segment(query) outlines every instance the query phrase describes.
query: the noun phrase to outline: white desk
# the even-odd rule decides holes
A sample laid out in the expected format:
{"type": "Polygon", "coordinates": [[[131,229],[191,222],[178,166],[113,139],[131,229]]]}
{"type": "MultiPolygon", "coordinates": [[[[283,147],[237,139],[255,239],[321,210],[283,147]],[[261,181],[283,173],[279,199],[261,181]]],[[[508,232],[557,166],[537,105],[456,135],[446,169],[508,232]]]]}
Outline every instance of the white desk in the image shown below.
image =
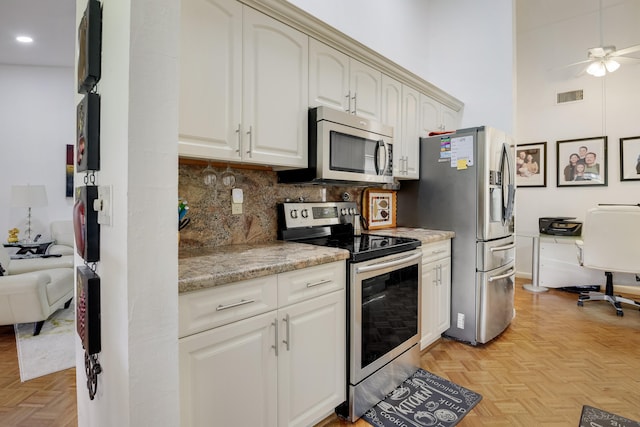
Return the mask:
{"type": "MultiPolygon", "coordinates": [[[[603,271],[583,267],[578,264],[576,240],[581,240],[581,236],[555,236],[540,234],[539,271],[539,285],[544,287],[551,288],[592,285],[599,285],[604,286],[605,280],[603,271]]],[[[638,285],[634,275],[614,272],[614,284],[619,285],[638,285]]]]}

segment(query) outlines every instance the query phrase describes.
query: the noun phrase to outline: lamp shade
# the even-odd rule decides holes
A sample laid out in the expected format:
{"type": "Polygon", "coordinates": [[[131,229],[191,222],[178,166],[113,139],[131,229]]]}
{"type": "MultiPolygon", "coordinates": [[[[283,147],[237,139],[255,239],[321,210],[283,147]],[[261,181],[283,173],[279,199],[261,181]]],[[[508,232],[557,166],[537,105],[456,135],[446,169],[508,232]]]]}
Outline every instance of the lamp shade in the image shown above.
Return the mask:
{"type": "Polygon", "coordinates": [[[25,208],[42,207],[47,206],[48,200],[47,201],[46,189],[44,185],[14,185],[11,189],[11,206],[18,208],[25,208]]]}

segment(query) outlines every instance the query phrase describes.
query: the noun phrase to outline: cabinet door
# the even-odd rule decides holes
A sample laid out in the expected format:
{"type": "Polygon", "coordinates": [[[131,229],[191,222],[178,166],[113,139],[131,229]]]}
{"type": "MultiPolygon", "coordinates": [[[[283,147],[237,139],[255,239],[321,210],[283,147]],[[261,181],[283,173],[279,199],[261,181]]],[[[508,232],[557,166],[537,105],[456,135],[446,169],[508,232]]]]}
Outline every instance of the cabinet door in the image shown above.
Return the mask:
{"type": "Polygon", "coordinates": [[[275,338],[276,312],[274,311],[196,334],[179,340],[179,358],[181,421],[181,427],[220,426],[260,426],[269,427],[277,425],[277,361],[274,348],[275,338]]]}
{"type": "Polygon", "coordinates": [[[420,98],[420,135],[424,137],[428,136],[429,132],[438,131],[442,131],[440,116],[440,103],[429,97],[421,93],[420,98]]]}
{"type": "Polygon", "coordinates": [[[179,155],[188,157],[233,160],[240,159],[238,128],[241,122],[242,42],[242,5],[234,0],[182,0],[181,7],[179,123],[179,155]]]}
{"type": "Polygon", "coordinates": [[[310,37],[309,42],[309,98],[311,107],[325,106],[343,111],[349,111],[349,57],[341,52],[322,43],[310,37]]]}
{"type": "Polygon", "coordinates": [[[243,136],[242,155],[245,162],[279,166],[300,167],[307,167],[308,85],[308,36],[267,16],[248,7],[244,7],[244,54],[243,119],[242,130],[243,136]]]}
{"type": "Polygon", "coordinates": [[[393,127],[393,170],[394,176],[401,178],[403,173],[402,165],[404,160],[403,155],[402,118],[402,84],[396,80],[383,74],[382,77],[382,123],[393,127]]]}
{"type": "Polygon", "coordinates": [[[346,323],[345,292],[341,290],[278,310],[280,327],[279,338],[280,343],[278,359],[278,425],[306,427],[317,423],[330,414],[336,406],[345,400],[346,389],[345,346],[346,323]]]}
{"type": "Polygon", "coordinates": [[[358,116],[381,122],[382,77],[382,73],[367,65],[351,58],[350,63],[350,75],[351,109],[358,116]]]}
{"type": "Polygon", "coordinates": [[[402,141],[404,161],[404,174],[398,177],[406,179],[419,179],[420,163],[419,147],[420,129],[419,123],[420,117],[420,94],[418,91],[403,85],[402,92],[402,141]]]}
{"type": "Polygon", "coordinates": [[[434,312],[434,318],[435,332],[438,337],[450,327],[451,299],[451,258],[446,258],[436,262],[439,271],[437,271],[438,277],[436,289],[435,301],[437,301],[437,308],[434,312]]]}
{"type": "Polygon", "coordinates": [[[422,350],[437,340],[438,336],[435,325],[435,310],[437,310],[436,294],[437,290],[437,279],[438,279],[436,262],[433,262],[422,265],[422,296],[421,329],[420,350],[422,350]]]}
{"type": "Polygon", "coordinates": [[[453,131],[458,129],[460,125],[460,114],[454,110],[446,106],[442,105],[441,115],[443,130],[448,131],[453,131]]]}

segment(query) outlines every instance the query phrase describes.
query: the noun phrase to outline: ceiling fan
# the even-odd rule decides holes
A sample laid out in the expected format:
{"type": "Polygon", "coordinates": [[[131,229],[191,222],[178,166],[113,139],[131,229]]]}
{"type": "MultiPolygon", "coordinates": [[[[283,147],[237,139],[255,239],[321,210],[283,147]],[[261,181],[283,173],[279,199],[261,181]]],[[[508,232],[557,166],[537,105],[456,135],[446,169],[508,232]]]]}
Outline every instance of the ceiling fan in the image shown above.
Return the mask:
{"type": "Polygon", "coordinates": [[[602,17],[602,0],[600,0],[599,17],[600,41],[600,46],[587,49],[587,60],[577,62],[563,67],[565,68],[583,64],[589,64],[579,73],[579,75],[585,72],[591,75],[598,77],[604,76],[608,72],[610,73],[615,71],[620,67],[621,63],[640,62],[640,58],[631,57],[625,56],[640,50],[640,44],[617,50],[615,46],[611,45],[605,46],[603,42],[602,17]]]}

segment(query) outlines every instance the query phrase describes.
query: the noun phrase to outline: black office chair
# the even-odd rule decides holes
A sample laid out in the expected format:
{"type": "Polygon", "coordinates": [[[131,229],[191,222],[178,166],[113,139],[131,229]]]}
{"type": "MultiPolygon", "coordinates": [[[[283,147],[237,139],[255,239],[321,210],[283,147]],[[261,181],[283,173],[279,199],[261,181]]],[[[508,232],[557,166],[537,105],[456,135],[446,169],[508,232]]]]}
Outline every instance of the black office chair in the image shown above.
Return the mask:
{"type": "Polygon", "coordinates": [[[603,300],[608,301],[615,307],[617,316],[623,316],[621,302],[640,308],[639,302],[613,294],[613,272],[630,273],[640,275],[640,205],[609,205],[588,209],[583,230],[583,240],[577,241],[579,262],[583,267],[604,270],[606,278],[605,292],[586,292],[579,295],[578,305],[583,306],[584,301],[594,301],[603,300]]]}

